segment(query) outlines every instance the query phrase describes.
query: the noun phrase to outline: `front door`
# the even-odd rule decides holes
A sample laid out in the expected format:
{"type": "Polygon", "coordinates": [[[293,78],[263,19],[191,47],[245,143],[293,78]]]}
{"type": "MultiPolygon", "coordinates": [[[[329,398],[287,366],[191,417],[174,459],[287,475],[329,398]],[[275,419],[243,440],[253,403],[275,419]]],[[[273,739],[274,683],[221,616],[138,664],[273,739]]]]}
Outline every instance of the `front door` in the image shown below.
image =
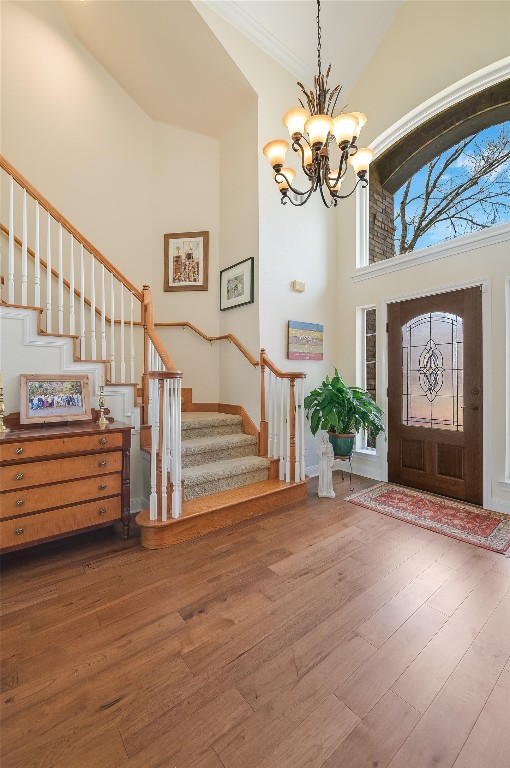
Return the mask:
{"type": "Polygon", "coordinates": [[[479,504],[483,503],[482,382],[482,297],[481,286],[390,304],[388,310],[388,475],[389,481],[479,504]]]}

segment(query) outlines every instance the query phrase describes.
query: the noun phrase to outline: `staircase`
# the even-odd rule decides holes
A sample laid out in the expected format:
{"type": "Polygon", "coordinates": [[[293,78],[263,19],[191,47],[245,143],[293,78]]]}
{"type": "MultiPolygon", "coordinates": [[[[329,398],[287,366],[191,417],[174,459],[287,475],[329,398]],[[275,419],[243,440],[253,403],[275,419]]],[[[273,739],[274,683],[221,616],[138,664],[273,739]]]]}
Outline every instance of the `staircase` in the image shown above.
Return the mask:
{"type": "Polygon", "coordinates": [[[242,433],[242,416],[219,413],[204,412],[182,413],[181,445],[182,473],[185,501],[269,479],[269,459],[257,456],[257,441],[255,437],[242,433]]]}
{"type": "Polygon", "coordinates": [[[97,397],[97,385],[105,383],[109,392],[129,392],[141,398],[140,449],[151,454],[150,505],[138,515],[143,547],[159,548],[200,535],[305,498],[306,494],[304,459],[304,374],[280,372],[262,349],[258,357],[253,357],[233,335],[210,337],[188,322],[155,322],[150,287],[137,288],[58,212],[19,172],[0,156],[1,180],[10,186],[1,212],[0,235],[7,271],[2,277],[0,311],[5,318],[19,310],[33,317],[32,345],[73,347],[64,369],[87,367],[92,375],[92,395],[97,397]],[[227,341],[233,344],[252,366],[261,383],[261,408],[259,429],[240,405],[217,403],[193,403],[191,389],[181,389],[181,375],[158,336],[157,326],[182,326],[211,343],[227,341]]]}

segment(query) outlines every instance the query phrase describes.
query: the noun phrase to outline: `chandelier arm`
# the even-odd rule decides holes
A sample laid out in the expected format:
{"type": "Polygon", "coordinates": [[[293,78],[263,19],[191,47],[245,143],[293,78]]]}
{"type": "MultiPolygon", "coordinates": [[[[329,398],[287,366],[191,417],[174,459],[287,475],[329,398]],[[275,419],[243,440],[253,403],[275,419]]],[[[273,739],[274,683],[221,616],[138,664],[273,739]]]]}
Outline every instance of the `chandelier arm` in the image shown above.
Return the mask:
{"type": "Polygon", "coordinates": [[[307,140],[304,136],[301,136],[300,139],[294,140],[292,144],[292,149],[299,155],[300,153],[301,162],[301,166],[303,171],[307,177],[311,180],[313,180],[314,176],[313,172],[309,172],[304,164],[304,151],[299,152],[300,148],[302,150],[303,148],[300,142],[301,137],[304,140],[312,152],[313,157],[313,152],[312,148],[307,140]]]}
{"type": "Polygon", "coordinates": [[[338,185],[340,181],[344,178],[347,172],[348,167],[347,160],[347,151],[343,151],[341,157],[339,165],[339,170],[336,179],[332,185],[330,185],[329,180],[329,174],[327,183],[330,193],[334,187],[338,185]]]}
{"type": "Polygon", "coordinates": [[[351,196],[359,185],[361,183],[363,188],[366,188],[368,185],[368,179],[366,178],[358,178],[358,181],[350,192],[344,195],[336,195],[337,200],[338,199],[346,199],[351,196]]]}
{"type": "Polygon", "coordinates": [[[329,190],[329,186],[328,185],[328,189],[330,192],[331,197],[331,201],[332,202],[328,203],[324,195],[323,186],[322,182],[320,185],[320,192],[322,200],[324,204],[328,209],[332,207],[337,205],[336,197],[335,196],[331,194],[331,190],[329,190]]]}
{"type": "MultiPolygon", "coordinates": [[[[301,202],[294,202],[287,194],[282,196],[281,203],[285,205],[289,201],[294,207],[299,207],[305,204],[308,200],[313,192],[313,188],[311,188],[306,194],[301,202]]],[[[303,195],[306,193],[297,193],[303,195]]]]}
{"type": "Polygon", "coordinates": [[[287,184],[289,189],[295,194],[300,196],[307,195],[309,196],[313,190],[313,184],[310,189],[304,192],[295,188],[286,176],[281,170],[280,172],[276,173],[274,179],[278,183],[277,177],[281,177],[280,182],[284,179],[287,184]]]}

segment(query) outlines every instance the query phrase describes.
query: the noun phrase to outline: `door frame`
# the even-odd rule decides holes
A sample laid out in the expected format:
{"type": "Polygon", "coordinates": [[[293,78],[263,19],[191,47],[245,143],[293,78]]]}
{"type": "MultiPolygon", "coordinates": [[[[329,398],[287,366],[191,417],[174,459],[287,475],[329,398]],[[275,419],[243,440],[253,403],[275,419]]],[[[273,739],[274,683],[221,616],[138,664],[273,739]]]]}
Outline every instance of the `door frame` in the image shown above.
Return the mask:
{"type": "MultiPolygon", "coordinates": [[[[482,294],[483,394],[483,426],[482,430],[483,460],[483,508],[492,509],[491,471],[492,467],[492,456],[489,425],[490,425],[492,376],[491,369],[491,279],[486,277],[450,284],[432,289],[385,298],[380,307],[383,332],[381,371],[381,387],[385,426],[387,435],[388,423],[388,335],[386,331],[388,311],[388,305],[393,303],[426,297],[463,289],[481,286],[482,294]]],[[[381,476],[383,481],[388,481],[388,443],[381,439],[381,476]]]]}

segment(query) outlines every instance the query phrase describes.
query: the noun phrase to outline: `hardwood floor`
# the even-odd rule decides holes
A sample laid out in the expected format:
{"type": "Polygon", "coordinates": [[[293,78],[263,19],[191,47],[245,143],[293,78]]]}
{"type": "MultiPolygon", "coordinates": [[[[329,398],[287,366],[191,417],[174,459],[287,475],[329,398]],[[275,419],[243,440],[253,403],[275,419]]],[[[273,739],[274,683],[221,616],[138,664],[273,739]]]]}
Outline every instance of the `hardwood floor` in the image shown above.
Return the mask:
{"type": "MultiPolygon", "coordinates": [[[[125,542],[106,529],[3,557],[2,639],[2,768],[320,768],[508,768],[510,749],[510,559],[343,502],[348,486],[335,472],[336,499],[317,499],[315,481],[310,481],[308,500],[197,540],[158,551],[143,550],[137,538],[125,542]]],[[[353,478],[357,490],[371,482],[353,478]]]]}

